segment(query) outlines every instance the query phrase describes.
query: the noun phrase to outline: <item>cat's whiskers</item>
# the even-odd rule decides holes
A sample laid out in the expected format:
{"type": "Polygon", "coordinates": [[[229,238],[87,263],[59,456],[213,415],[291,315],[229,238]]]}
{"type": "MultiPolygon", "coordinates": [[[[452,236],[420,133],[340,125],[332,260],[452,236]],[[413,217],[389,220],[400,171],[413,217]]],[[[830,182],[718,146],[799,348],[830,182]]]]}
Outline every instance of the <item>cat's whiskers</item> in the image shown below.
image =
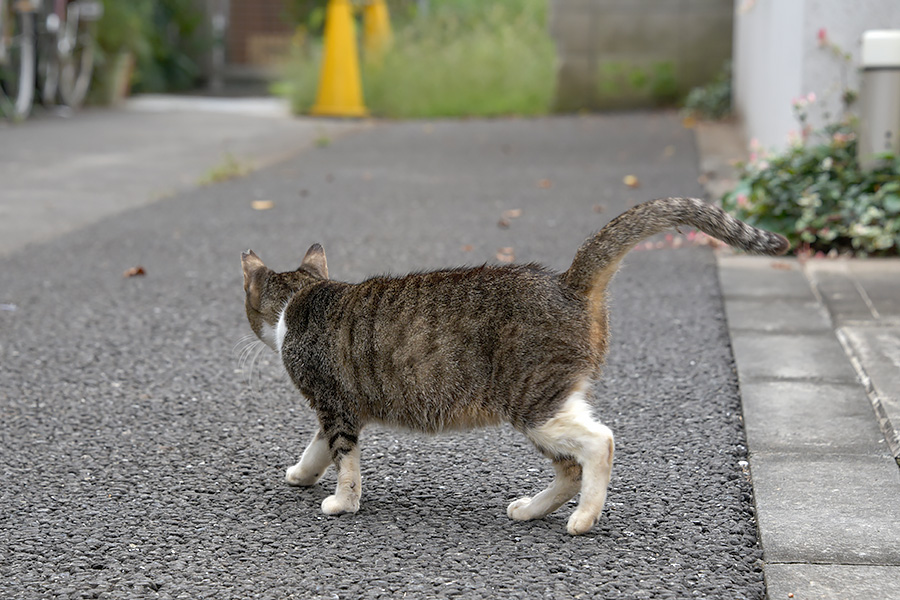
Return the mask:
{"type": "MultiPolygon", "coordinates": [[[[259,367],[259,359],[264,350],[268,349],[267,345],[261,341],[259,341],[254,344],[255,352],[250,360],[248,376],[248,384],[251,390],[254,390],[252,380],[254,367],[259,367]]],[[[261,377],[261,370],[257,377],[257,382],[258,384],[261,377]]]]}
{"type": "MultiPolygon", "coordinates": [[[[238,347],[243,345],[244,346],[257,339],[255,334],[251,333],[252,334],[247,334],[239,338],[232,348],[232,353],[233,355],[238,352],[238,347]]],[[[245,348],[241,348],[242,352],[245,348]]]]}
{"type": "Polygon", "coordinates": [[[252,382],[253,376],[253,370],[257,363],[258,359],[266,345],[257,338],[255,334],[251,334],[242,337],[234,346],[233,353],[237,352],[240,346],[238,362],[238,368],[246,377],[248,386],[253,391],[253,386],[252,382]]]}

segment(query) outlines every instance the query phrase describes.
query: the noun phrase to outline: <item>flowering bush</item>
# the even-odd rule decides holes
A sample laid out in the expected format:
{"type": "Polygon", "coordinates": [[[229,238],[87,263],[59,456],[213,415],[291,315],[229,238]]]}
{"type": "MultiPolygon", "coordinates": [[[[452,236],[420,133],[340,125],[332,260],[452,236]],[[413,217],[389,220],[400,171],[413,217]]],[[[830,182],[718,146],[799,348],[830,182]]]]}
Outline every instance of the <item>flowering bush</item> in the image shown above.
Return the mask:
{"type": "Polygon", "coordinates": [[[801,254],[832,253],[850,253],[860,255],[900,255],[900,157],[885,154],[879,167],[871,171],[860,170],[856,154],[856,136],[848,124],[832,125],[815,134],[805,126],[802,110],[816,99],[808,97],[795,102],[794,106],[803,127],[786,152],[776,156],[764,156],[754,147],[749,164],[740,165],[740,183],[723,200],[726,209],[752,224],[781,233],[789,239],[795,252],[801,254]]]}

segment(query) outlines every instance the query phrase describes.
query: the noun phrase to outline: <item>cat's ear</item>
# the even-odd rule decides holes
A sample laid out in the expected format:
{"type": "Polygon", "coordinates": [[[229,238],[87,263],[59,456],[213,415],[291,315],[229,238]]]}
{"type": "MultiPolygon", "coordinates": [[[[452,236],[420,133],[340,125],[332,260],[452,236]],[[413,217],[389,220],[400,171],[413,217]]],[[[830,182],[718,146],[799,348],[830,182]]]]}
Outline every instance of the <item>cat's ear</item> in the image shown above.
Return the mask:
{"type": "Polygon", "coordinates": [[[316,243],[311,246],[302,260],[301,267],[305,267],[323,279],[328,279],[328,271],[325,253],[323,248],[320,244],[316,243]]]}
{"type": "Polygon", "coordinates": [[[261,260],[251,249],[246,252],[242,253],[242,262],[244,285],[244,289],[251,307],[258,310],[260,305],[260,283],[258,273],[266,268],[264,264],[261,260]]]}

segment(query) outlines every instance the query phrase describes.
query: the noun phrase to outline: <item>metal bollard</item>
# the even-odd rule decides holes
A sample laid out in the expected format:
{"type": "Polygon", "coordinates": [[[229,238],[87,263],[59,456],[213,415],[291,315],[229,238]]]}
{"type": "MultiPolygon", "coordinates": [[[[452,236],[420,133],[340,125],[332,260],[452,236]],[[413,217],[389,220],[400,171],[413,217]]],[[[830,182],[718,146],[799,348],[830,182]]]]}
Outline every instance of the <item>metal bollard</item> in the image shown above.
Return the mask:
{"type": "Polygon", "coordinates": [[[874,30],[863,33],[861,54],[862,80],[860,95],[860,127],[858,145],[858,159],[863,170],[870,170],[879,164],[878,153],[890,152],[900,156],[900,30],[874,30]]]}

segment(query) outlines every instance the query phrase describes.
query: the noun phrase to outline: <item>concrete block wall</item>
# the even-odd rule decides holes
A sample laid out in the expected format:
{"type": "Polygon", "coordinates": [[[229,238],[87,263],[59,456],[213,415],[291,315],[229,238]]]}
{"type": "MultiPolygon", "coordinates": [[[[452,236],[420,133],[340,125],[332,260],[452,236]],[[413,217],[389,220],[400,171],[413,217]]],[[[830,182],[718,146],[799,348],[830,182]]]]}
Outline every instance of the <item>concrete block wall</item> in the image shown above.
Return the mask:
{"type": "Polygon", "coordinates": [[[550,0],[550,30],[557,47],[557,85],[556,108],[560,110],[636,108],[673,103],[695,86],[706,83],[718,73],[731,54],[733,13],[732,0],[550,0]]]}

